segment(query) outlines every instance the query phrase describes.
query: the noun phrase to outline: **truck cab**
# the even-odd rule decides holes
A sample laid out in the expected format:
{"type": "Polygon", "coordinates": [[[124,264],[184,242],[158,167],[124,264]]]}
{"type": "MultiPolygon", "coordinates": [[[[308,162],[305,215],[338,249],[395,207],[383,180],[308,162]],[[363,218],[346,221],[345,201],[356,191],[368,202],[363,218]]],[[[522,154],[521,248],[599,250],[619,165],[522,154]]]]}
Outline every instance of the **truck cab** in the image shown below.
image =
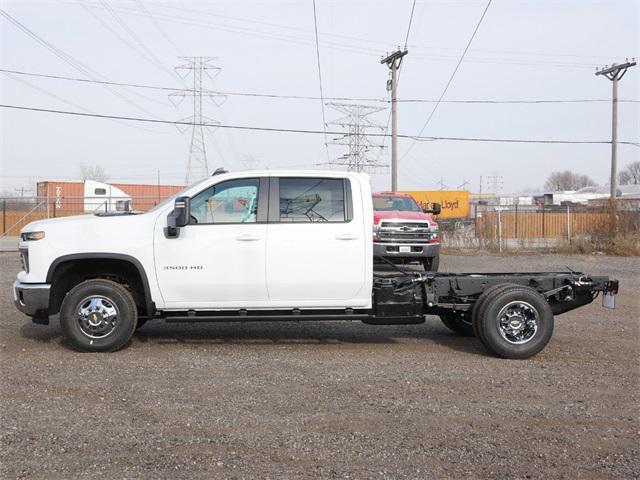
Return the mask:
{"type": "Polygon", "coordinates": [[[432,218],[431,213],[440,213],[440,206],[435,204],[433,210],[423,210],[413,198],[407,194],[387,192],[373,194],[374,223],[373,228],[374,256],[377,260],[383,259],[395,263],[404,264],[417,262],[422,264],[426,271],[438,271],[440,244],[438,225],[432,218]]]}

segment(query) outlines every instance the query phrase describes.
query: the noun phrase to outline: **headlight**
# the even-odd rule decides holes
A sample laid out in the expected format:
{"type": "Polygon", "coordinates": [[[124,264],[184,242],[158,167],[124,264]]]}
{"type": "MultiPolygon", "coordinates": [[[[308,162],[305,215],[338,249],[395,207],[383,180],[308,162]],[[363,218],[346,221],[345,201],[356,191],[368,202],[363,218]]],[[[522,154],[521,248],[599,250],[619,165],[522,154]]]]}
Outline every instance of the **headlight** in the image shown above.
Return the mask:
{"type": "Polygon", "coordinates": [[[437,226],[433,226],[435,227],[430,227],[429,230],[430,233],[438,233],[439,229],[439,227],[437,226]]]}
{"type": "Polygon", "coordinates": [[[45,238],[45,232],[43,231],[36,231],[34,232],[26,232],[21,234],[21,237],[23,241],[33,241],[40,240],[44,238],[45,238]]]}

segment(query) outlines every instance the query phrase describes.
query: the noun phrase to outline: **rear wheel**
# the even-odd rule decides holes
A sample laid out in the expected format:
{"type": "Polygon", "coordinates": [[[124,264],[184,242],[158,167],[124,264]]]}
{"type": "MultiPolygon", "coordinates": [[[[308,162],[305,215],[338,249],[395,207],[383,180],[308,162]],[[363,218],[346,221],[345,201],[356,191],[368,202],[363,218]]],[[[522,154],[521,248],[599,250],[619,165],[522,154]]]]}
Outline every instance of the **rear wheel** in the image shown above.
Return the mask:
{"type": "Polygon", "coordinates": [[[475,320],[476,324],[476,330],[481,333],[481,341],[488,350],[497,355],[506,358],[519,359],[528,358],[540,352],[549,342],[553,332],[554,320],[551,308],[545,298],[535,290],[529,287],[519,286],[495,290],[486,301],[475,320]]]}
{"type": "Polygon", "coordinates": [[[474,333],[477,338],[482,339],[482,332],[478,330],[477,325],[478,325],[477,318],[483,314],[483,309],[486,302],[490,297],[491,299],[493,295],[498,292],[508,288],[518,287],[518,284],[504,283],[502,284],[494,285],[483,292],[479,297],[474,306],[472,310],[472,326],[474,333]]]}
{"type": "Polygon", "coordinates": [[[63,336],[68,343],[78,350],[88,352],[97,352],[114,351],[120,349],[130,340],[137,325],[137,311],[134,299],[129,291],[121,285],[113,281],[101,279],[93,279],[81,283],[68,292],[63,301],[60,312],[60,320],[63,336]]]}
{"type": "Polygon", "coordinates": [[[440,318],[444,325],[452,331],[461,336],[472,337],[475,335],[471,320],[471,316],[469,312],[463,312],[460,311],[456,312],[448,312],[444,314],[440,314],[440,318]]]}

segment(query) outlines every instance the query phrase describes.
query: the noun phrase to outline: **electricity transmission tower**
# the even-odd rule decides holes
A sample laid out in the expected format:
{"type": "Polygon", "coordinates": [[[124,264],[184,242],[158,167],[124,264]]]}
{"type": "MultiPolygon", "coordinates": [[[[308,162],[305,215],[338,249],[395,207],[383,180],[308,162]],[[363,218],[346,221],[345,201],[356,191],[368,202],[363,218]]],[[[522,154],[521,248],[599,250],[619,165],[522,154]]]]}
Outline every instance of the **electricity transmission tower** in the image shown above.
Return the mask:
{"type": "Polygon", "coordinates": [[[170,94],[169,98],[176,106],[187,97],[192,97],[193,103],[193,114],[180,121],[190,124],[192,133],[185,179],[187,185],[210,175],[207,160],[205,136],[205,128],[212,129],[220,123],[203,115],[203,97],[211,99],[220,107],[226,96],[202,91],[203,75],[213,79],[222,69],[211,64],[214,58],[210,57],[179,57],[187,62],[175,68],[182,79],[192,74],[193,80],[192,88],[179,90],[170,94]],[[211,75],[210,70],[216,73],[211,75]]]}
{"type": "Polygon", "coordinates": [[[496,173],[491,174],[493,175],[488,176],[488,181],[492,191],[496,197],[498,196],[499,192],[502,188],[503,184],[503,176],[496,173]]]}
{"type": "Polygon", "coordinates": [[[384,130],[384,126],[373,123],[368,117],[373,114],[386,109],[382,107],[374,107],[365,105],[336,103],[330,103],[326,105],[346,115],[339,119],[328,123],[329,125],[338,126],[347,131],[342,137],[334,138],[329,144],[348,146],[348,152],[329,164],[346,167],[348,171],[363,172],[373,172],[385,166],[379,164],[378,160],[368,156],[371,150],[384,148],[383,144],[374,144],[367,136],[367,130],[376,129],[384,130]]]}

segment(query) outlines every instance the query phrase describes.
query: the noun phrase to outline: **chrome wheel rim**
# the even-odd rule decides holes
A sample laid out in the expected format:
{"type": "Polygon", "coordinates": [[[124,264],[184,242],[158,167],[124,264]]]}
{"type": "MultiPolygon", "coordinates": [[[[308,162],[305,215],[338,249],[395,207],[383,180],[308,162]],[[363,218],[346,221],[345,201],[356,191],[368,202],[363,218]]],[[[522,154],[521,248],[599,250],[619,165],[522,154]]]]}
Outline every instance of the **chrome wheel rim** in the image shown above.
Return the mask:
{"type": "Polygon", "coordinates": [[[115,331],[119,318],[119,312],[114,302],[109,298],[102,296],[90,296],[79,302],[77,312],[77,319],[80,330],[86,336],[93,339],[99,339],[107,337],[115,331]]]}
{"type": "Polygon", "coordinates": [[[510,344],[520,345],[531,341],[535,336],[537,332],[540,318],[537,310],[529,303],[522,301],[513,301],[504,306],[500,311],[498,315],[498,327],[501,337],[510,344]]]}

